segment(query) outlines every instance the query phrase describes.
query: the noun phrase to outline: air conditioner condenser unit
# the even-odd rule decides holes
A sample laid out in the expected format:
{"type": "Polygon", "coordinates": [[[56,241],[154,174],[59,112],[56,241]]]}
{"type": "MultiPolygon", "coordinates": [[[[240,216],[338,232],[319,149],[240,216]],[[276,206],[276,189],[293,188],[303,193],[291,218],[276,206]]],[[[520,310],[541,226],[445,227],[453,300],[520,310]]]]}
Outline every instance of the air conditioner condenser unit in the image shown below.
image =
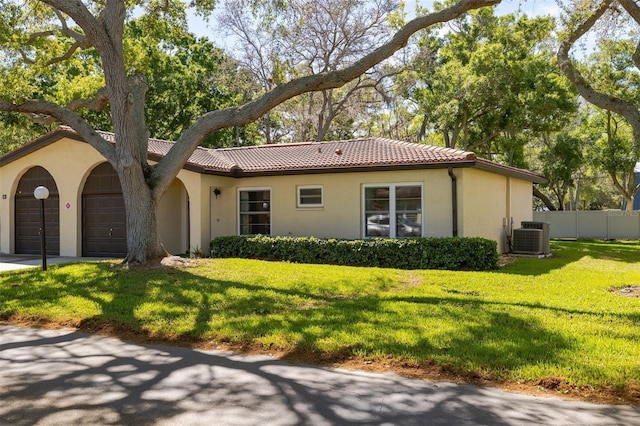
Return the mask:
{"type": "Polygon", "coordinates": [[[546,254],[545,251],[546,246],[543,229],[521,228],[513,230],[512,247],[512,252],[518,254],[533,254],[531,255],[546,254]]]}

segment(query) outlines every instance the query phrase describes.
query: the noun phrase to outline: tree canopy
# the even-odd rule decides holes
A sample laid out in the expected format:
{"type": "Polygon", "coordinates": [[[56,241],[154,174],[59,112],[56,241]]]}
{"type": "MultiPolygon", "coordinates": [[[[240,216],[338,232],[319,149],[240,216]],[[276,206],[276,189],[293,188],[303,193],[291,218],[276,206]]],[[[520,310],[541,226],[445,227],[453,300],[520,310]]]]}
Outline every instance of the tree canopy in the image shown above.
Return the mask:
{"type": "Polygon", "coordinates": [[[471,12],[467,17],[456,20],[452,30],[441,36],[433,30],[419,40],[419,46],[424,51],[413,68],[416,73],[416,81],[406,91],[419,107],[417,113],[423,117],[422,133],[430,129],[441,136],[444,146],[477,151],[487,156],[497,152],[506,154],[509,163],[513,150],[524,143],[523,139],[539,133],[560,130],[567,116],[575,111],[574,92],[552,60],[553,52],[548,46],[555,23],[551,17],[531,18],[513,15],[496,16],[491,8],[471,12]],[[425,57],[434,59],[424,61],[425,57]]]}
{"type": "Polygon", "coordinates": [[[633,200],[638,190],[633,169],[638,158],[638,144],[640,140],[640,99],[638,89],[640,78],[640,40],[638,36],[638,25],[640,25],[640,7],[636,2],[629,0],[603,0],[605,1],[571,2],[566,5],[564,20],[564,29],[557,55],[559,65],[583,98],[590,103],[606,112],[601,125],[605,138],[593,142],[600,144],[600,149],[594,151],[597,165],[607,171],[615,186],[629,206],[633,204],[633,200]],[[586,64],[575,64],[579,61],[569,55],[571,51],[578,41],[590,34],[597,34],[599,51],[590,57],[586,64]],[[619,125],[616,116],[622,116],[632,131],[627,136],[619,125]],[[635,35],[630,39],[625,35],[630,33],[635,35]]]}
{"type": "MultiPolygon", "coordinates": [[[[395,0],[364,1],[360,0],[299,0],[288,2],[286,7],[260,13],[246,8],[246,2],[241,0],[225,0],[220,24],[238,41],[234,50],[242,64],[250,71],[265,91],[283,82],[297,77],[328,72],[351,64],[384,40],[391,32],[386,18],[398,7],[395,0]]],[[[262,129],[266,142],[323,140],[347,137],[352,134],[354,123],[383,98],[377,93],[384,91],[383,80],[388,76],[390,67],[376,66],[341,87],[303,94],[279,106],[264,117],[262,129]]]]}

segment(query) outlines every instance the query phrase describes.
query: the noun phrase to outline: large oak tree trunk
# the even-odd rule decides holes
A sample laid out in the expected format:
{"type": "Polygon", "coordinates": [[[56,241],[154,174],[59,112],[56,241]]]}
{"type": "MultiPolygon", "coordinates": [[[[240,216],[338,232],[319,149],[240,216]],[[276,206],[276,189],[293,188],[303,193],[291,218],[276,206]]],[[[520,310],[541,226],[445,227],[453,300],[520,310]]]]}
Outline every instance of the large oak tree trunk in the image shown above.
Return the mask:
{"type": "Polygon", "coordinates": [[[122,73],[121,78],[122,83],[114,87],[113,92],[127,91],[112,97],[117,100],[111,102],[116,143],[117,160],[114,165],[120,180],[125,207],[127,238],[127,253],[122,264],[144,264],[148,261],[162,257],[164,253],[160,244],[157,219],[158,201],[164,191],[155,190],[153,179],[149,178],[152,168],[148,163],[148,144],[149,134],[144,114],[145,96],[148,89],[146,78],[141,75],[127,76],[122,73]]]}
{"type": "Polygon", "coordinates": [[[158,202],[164,191],[154,187],[154,181],[150,176],[151,166],[147,163],[149,135],[144,117],[144,99],[147,89],[146,80],[142,77],[129,78],[127,102],[124,106],[127,110],[119,132],[115,130],[117,139],[130,141],[134,139],[136,143],[121,143],[117,145],[118,161],[116,168],[122,187],[126,216],[127,240],[127,254],[122,264],[143,264],[150,260],[160,258],[165,254],[160,243],[158,223],[158,202]]]}
{"type": "Polygon", "coordinates": [[[131,167],[117,171],[120,177],[125,205],[127,236],[127,254],[122,264],[143,264],[150,260],[163,257],[165,253],[160,243],[157,218],[158,204],[145,180],[140,167],[131,167]]]}

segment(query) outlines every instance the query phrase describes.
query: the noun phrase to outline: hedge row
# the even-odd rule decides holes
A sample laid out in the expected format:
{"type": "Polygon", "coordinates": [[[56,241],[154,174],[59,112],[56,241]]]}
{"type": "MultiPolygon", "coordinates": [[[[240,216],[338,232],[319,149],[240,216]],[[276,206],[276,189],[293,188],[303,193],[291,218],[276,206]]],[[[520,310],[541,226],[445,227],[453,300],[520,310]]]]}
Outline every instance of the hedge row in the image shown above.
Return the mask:
{"type": "Polygon", "coordinates": [[[496,269],[498,262],[497,246],[495,241],[481,238],[418,238],[353,240],[331,239],[321,239],[313,237],[273,237],[257,235],[259,236],[228,236],[216,238],[210,242],[211,257],[228,257],[248,258],[299,263],[309,263],[411,269],[485,270],[496,269]]]}

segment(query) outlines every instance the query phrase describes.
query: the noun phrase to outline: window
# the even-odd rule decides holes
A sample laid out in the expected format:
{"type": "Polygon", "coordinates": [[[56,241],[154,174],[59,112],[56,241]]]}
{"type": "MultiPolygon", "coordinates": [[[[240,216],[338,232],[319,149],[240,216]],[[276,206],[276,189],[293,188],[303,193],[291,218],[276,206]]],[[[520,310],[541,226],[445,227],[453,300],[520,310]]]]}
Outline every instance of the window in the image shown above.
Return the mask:
{"type": "Polygon", "coordinates": [[[422,236],[422,185],[398,184],[396,185],[388,185],[368,186],[364,188],[364,237],[417,237],[422,236]]]}
{"type": "Polygon", "coordinates": [[[323,207],[323,186],[298,186],[297,189],[297,207],[323,207]]]}
{"type": "Polygon", "coordinates": [[[270,235],[271,231],[271,210],[270,189],[258,189],[254,190],[239,190],[239,235],[256,235],[258,234],[270,235]]]}

